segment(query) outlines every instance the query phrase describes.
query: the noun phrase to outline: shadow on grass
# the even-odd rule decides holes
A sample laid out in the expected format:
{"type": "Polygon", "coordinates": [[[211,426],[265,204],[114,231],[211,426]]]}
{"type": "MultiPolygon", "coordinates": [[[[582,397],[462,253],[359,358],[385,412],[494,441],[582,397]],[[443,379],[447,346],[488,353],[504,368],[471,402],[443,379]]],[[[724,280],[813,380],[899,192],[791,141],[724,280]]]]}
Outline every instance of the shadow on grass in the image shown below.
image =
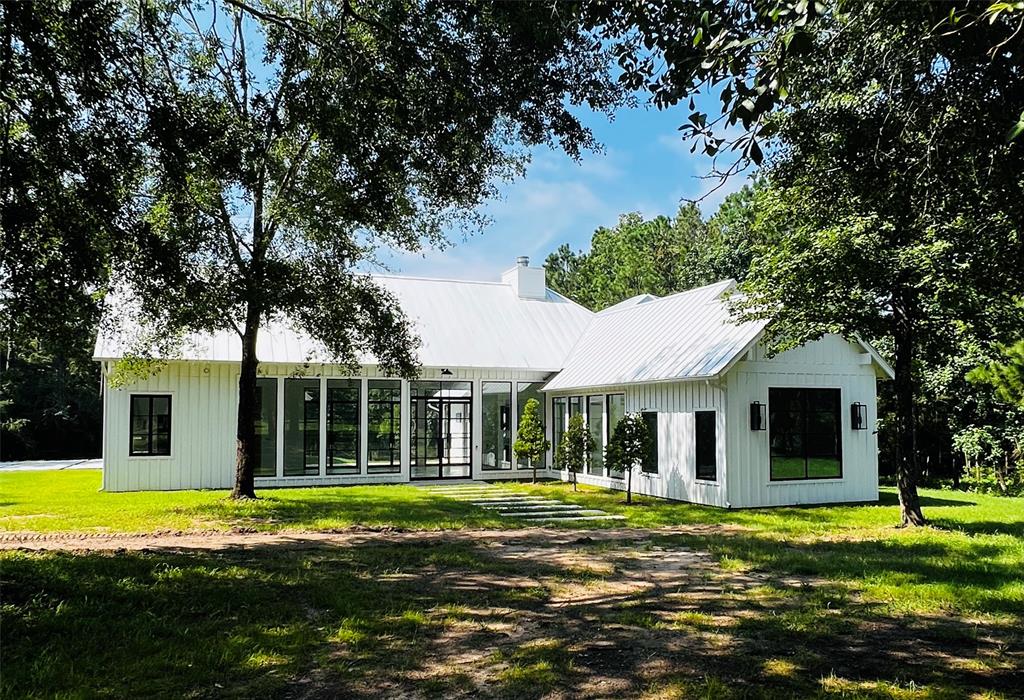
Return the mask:
{"type": "Polygon", "coordinates": [[[839,695],[871,685],[870,697],[955,697],[966,690],[1014,693],[1021,680],[1019,570],[987,544],[828,542],[792,544],[740,533],[712,537],[675,535],[640,539],[625,533],[621,542],[553,542],[536,536],[511,538],[501,545],[443,539],[291,548],[281,545],[219,551],[153,551],[112,555],[56,553],[3,555],[3,696],[101,694],[116,696],[324,696],[541,697],[554,692],[580,697],[608,697],[664,687],[717,696],[839,695]],[[933,586],[964,607],[926,615],[901,615],[884,595],[868,596],[873,586],[892,586],[891,596],[912,597],[933,586]],[[959,621],[967,613],[1012,616],[1013,620],[985,623],[959,621]],[[938,695],[913,695],[906,684],[940,690],[938,695]],[[699,553],[709,547],[721,561],[699,553]]]}
{"type": "Polygon", "coordinates": [[[263,491],[256,500],[236,501],[226,498],[207,503],[183,507],[176,510],[179,514],[207,521],[224,522],[236,527],[269,530],[292,526],[321,530],[359,525],[373,525],[413,529],[446,529],[454,527],[497,527],[510,525],[506,520],[469,503],[437,496],[413,487],[389,486],[353,486],[263,491]]]}

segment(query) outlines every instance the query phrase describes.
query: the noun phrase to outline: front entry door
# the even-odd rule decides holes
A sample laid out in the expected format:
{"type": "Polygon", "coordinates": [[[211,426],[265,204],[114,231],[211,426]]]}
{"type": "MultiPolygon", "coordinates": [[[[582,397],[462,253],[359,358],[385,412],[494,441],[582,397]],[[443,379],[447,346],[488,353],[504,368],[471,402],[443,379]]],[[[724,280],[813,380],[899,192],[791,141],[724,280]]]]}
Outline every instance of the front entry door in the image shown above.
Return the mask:
{"type": "Polygon", "coordinates": [[[472,384],[468,382],[452,381],[448,382],[424,381],[410,382],[411,420],[411,479],[469,478],[472,474],[472,427],[471,422],[472,400],[472,384]]]}

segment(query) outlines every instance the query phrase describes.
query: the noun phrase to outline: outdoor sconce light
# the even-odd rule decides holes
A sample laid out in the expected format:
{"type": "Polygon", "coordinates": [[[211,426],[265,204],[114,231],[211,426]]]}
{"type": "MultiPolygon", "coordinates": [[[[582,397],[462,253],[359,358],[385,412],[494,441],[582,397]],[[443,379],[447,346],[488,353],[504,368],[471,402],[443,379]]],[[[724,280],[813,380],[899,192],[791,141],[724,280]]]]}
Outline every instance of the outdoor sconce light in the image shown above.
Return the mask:
{"type": "Polygon", "coordinates": [[[851,426],[853,430],[867,430],[867,418],[866,405],[862,403],[856,402],[851,405],[851,426]]]}
{"type": "Polygon", "coordinates": [[[766,405],[756,401],[751,403],[750,408],[750,427],[752,431],[762,431],[766,430],[766,405]]]}
{"type": "Polygon", "coordinates": [[[452,376],[453,372],[449,369],[445,368],[441,370],[441,375],[444,376],[452,376]]]}

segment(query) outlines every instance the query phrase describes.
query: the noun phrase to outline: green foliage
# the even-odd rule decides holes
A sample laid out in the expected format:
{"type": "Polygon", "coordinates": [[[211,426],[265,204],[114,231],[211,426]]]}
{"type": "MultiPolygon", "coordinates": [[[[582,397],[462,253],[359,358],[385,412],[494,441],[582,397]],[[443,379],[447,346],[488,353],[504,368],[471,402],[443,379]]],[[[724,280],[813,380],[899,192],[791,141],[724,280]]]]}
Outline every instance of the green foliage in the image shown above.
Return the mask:
{"type": "Polygon", "coordinates": [[[556,463],[559,468],[568,470],[572,472],[584,472],[590,454],[594,448],[594,439],[581,414],[577,413],[569,418],[568,424],[556,451],[556,463]]]}
{"type": "Polygon", "coordinates": [[[986,384],[992,386],[1000,398],[1008,403],[1024,408],[1024,339],[1010,346],[1001,348],[1001,355],[1000,359],[974,369],[966,376],[970,381],[979,384],[986,384]]]}
{"type": "Polygon", "coordinates": [[[541,405],[537,399],[531,398],[526,403],[523,409],[523,413],[519,423],[517,438],[513,446],[513,451],[516,457],[529,460],[532,465],[538,463],[550,447],[550,441],[546,440],[544,426],[540,416],[541,405]]]}
{"type": "Polygon", "coordinates": [[[740,191],[729,195],[715,214],[706,223],[694,204],[682,205],[674,218],[659,216],[647,221],[638,213],[623,214],[614,228],[599,228],[594,232],[589,252],[573,253],[567,245],[560,246],[545,262],[550,287],[591,308],[599,310],[639,294],[666,295],[729,278],[743,279],[749,266],[753,249],[753,188],[745,187],[740,191]]]}
{"type": "Polygon", "coordinates": [[[624,473],[640,467],[648,454],[651,437],[648,432],[646,423],[640,413],[628,413],[618,422],[606,448],[606,462],[610,469],[624,473]]]}

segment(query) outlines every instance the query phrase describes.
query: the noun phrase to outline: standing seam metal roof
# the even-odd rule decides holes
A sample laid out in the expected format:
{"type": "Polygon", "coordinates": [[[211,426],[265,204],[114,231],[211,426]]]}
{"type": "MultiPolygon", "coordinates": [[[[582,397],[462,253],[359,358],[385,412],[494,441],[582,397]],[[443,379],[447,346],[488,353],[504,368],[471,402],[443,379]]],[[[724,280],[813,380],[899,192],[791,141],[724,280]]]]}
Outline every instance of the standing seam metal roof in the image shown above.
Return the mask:
{"type": "Polygon", "coordinates": [[[659,299],[653,299],[623,307],[613,307],[596,315],[570,354],[562,371],[545,386],[545,390],[567,390],[645,382],[707,378],[714,377],[727,369],[733,359],[755,341],[767,322],[736,323],[731,317],[723,295],[736,285],[731,279],[659,299]]]}
{"type": "MultiPolygon", "coordinates": [[[[595,313],[548,289],[545,301],[519,298],[510,285],[499,282],[480,282],[380,275],[373,275],[375,282],[394,295],[422,341],[417,357],[423,366],[522,369],[556,371],[562,367],[570,351],[593,317],[595,313]]],[[[257,355],[263,363],[331,362],[321,345],[286,323],[276,322],[264,326],[258,338],[257,355]]],[[[240,340],[232,331],[210,334],[196,334],[189,337],[170,359],[185,360],[239,362],[241,355],[240,340]]],[[[128,352],[137,333],[135,329],[123,327],[98,336],[94,359],[118,359],[128,352]]],[[[372,355],[361,358],[364,364],[376,364],[372,355]]]]}

